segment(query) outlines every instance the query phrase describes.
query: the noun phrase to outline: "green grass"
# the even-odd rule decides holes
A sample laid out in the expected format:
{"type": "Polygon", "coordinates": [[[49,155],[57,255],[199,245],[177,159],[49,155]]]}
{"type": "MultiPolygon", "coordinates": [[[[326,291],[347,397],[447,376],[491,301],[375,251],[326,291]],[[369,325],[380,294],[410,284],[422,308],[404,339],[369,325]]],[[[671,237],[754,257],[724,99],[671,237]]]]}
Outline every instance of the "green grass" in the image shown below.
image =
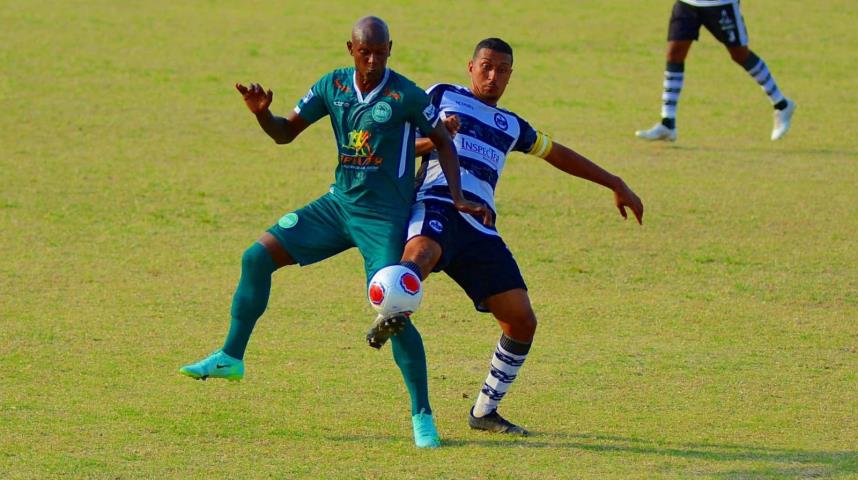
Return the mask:
{"type": "Polygon", "coordinates": [[[849,0],[820,2],[760,0],[743,5],[753,48],[766,60],[783,90],[800,104],[793,130],[783,142],[770,143],[771,109],[761,91],[706,32],[692,50],[680,109],[678,144],[640,144],[631,133],[657,120],[665,31],[671,1],[581,1],[490,9],[483,1],[432,5],[405,0],[372,9],[390,22],[395,44],[390,66],[421,83],[466,82],[465,65],[476,40],[499,35],[516,47],[515,73],[503,103],[558,139],[624,177],[643,198],[648,209],[642,229],[617,217],[608,191],[561,174],[536,158],[513,155],[498,190],[499,226],[522,266],[541,323],[534,349],[502,411],[536,432],[532,439],[513,440],[471,432],[463,419],[481,384],[498,331],[443,274],[431,278],[418,320],[428,352],[432,401],[446,446],[438,451],[416,451],[412,446],[406,396],[388,349],[376,353],[363,345],[362,335],[372,316],[363,296],[362,262],[354,251],[312,267],[277,273],[269,309],[251,340],[244,382],[191,382],[176,369],[219,346],[227,328],[229,304],[243,250],[281,215],[324,193],[334,168],[329,127],[321,121],[289,147],[277,147],[258,129],[231,84],[256,80],[275,90],[275,111],[284,114],[322,73],[350,62],[343,45],[353,21],[369,11],[351,2],[322,6],[215,1],[189,2],[0,2],[0,366],[0,477],[5,478],[676,478],[858,478],[858,146],[854,100],[858,12],[849,0]]]}

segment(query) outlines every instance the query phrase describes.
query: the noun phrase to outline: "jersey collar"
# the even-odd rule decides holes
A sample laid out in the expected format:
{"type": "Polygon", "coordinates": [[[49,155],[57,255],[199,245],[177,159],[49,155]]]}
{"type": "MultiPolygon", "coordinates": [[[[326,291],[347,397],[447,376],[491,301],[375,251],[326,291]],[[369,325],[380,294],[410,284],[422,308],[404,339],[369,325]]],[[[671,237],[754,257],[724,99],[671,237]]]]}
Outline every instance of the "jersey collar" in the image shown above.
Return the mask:
{"type": "Polygon", "coordinates": [[[355,70],[353,74],[353,83],[355,92],[359,102],[362,103],[367,103],[371,101],[381,90],[387,81],[389,77],[390,69],[386,67],[385,71],[384,76],[378,85],[370,92],[365,96],[362,93],[358,87],[357,83],[356,78],[357,71],[355,70]]]}

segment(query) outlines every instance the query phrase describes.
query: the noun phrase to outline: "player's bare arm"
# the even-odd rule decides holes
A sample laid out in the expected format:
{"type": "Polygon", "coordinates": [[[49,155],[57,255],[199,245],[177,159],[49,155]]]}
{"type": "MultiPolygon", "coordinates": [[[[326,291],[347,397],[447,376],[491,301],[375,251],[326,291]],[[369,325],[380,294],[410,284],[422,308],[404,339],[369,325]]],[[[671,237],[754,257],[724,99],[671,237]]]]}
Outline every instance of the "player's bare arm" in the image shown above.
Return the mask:
{"type": "Polygon", "coordinates": [[[429,134],[429,139],[437,148],[439,155],[438,160],[447,181],[454,204],[457,210],[474,215],[481,215],[483,224],[492,225],[493,221],[492,212],[485,204],[465,199],[462,192],[458,157],[453,146],[452,140],[445,125],[439,122],[429,134]]]}
{"type": "MultiPolygon", "coordinates": [[[[425,137],[421,137],[416,140],[415,145],[415,155],[419,157],[430,153],[435,147],[431,140],[425,137]]],[[[453,114],[443,119],[444,124],[450,134],[454,138],[460,127],[460,122],[457,115],[453,114]]]]}
{"type": "Polygon", "coordinates": [[[639,224],[642,224],[644,208],[640,199],[625,183],[621,178],[612,174],[580,154],[561,144],[554,142],[549,152],[544,158],[548,163],[569,174],[582,178],[609,188],[614,192],[616,206],[622,216],[627,219],[626,207],[631,209],[639,224]]]}
{"type": "Polygon", "coordinates": [[[269,89],[267,91],[259,84],[252,83],[247,87],[241,84],[235,84],[236,88],[242,96],[247,107],[256,117],[261,128],[278,144],[288,144],[310,125],[294,112],[290,112],[286,118],[273,115],[269,108],[273,100],[273,91],[269,89]]]}

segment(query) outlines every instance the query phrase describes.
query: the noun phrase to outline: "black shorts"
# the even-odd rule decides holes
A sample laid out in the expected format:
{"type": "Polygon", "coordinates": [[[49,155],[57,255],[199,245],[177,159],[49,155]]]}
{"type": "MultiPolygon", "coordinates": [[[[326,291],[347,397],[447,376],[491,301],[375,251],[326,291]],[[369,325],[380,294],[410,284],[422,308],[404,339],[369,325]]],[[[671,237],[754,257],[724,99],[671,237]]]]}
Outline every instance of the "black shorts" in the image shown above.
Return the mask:
{"type": "Polygon", "coordinates": [[[668,29],[668,41],[677,41],[698,40],[701,25],[706,27],[720,42],[729,47],[748,46],[748,36],[745,24],[740,11],[739,0],[726,5],[707,7],[696,7],[677,0],[673,7],[668,29]]]}
{"type": "Polygon", "coordinates": [[[482,232],[470,224],[450,203],[434,200],[424,200],[414,204],[408,230],[408,239],[421,235],[427,236],[438,242],[442,248],[442,255],[433,271],[443,271],[463,289],[473,302],[476,309],[481,312],[488,312],[483,303],[488,297],[514,289],[527,289],[525,282],[511,253],[499,235],[482,232]]]}

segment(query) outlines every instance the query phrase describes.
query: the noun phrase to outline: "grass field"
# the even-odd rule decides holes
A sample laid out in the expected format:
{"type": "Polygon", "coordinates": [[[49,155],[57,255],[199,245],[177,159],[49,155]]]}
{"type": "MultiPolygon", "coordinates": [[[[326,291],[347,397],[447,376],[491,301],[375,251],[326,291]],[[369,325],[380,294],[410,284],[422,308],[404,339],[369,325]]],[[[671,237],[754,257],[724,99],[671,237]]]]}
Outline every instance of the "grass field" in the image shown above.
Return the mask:
{"type": "Polygon", "coordinates": [[[858,10],[852,1],[761,0],[742,2],[753,49],[766,60],[784,92],[800,104],[793,130],[782,142],[770,143],[771,111],[764,94],[705,31],[688,60],[676,144],[642,144],[631,133],[657,120],[669,0],[518,2],[492,9],[484,2],[394,2],[367,9],[354,3],[170,1],[0,2],[0,441],[0,479],[91,478],[858,478],[858,112],[855,93],[858,10]],[[466,83],[465,67],[474,43],[487,36],[502,36],[516,48],[515,74],[502,104],[624,178],[647,204],[644,227],[621,221],[606,190],[567,176],[534,157],[512,156],[498,189],[499,227],[521,264],[540,323],[534,350],[501,410],[536,434],[516,441],[471,431],[465,422],[499,333],[492,319],[477,314],[453,282],[441,275],[431,278],[417,322],[427,347],[433,405],[445,446],[433,452],[413,448],[405,391],[389,352],[364,347],[363,334],[372,316],[363,296],[362,261],[353,250],[322,264],[276,274],[268,313],[260,320],[246,358],[248,373],[241,384],[189,381],[176,368],[222,345],[241,254],[277,217],[321,195],[331,180],[335,163],[328,122],[319,122],[291,146],[277,147],[263,134],[231,85],[257,81],[275,90],[274,112],[285,113],[321,74],[350,62],[343,45],[354,20],[369,12],[390,23],[395,46],[390,66],[425,86],[440,81],[466,83]]]}

